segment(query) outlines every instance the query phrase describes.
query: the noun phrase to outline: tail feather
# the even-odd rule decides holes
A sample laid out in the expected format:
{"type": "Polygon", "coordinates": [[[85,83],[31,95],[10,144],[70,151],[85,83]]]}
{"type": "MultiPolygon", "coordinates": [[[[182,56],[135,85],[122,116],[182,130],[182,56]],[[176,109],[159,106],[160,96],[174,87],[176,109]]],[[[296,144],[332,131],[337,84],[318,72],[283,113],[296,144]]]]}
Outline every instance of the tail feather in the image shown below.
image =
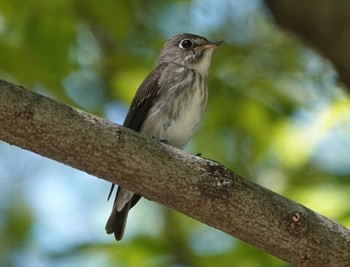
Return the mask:
{"type": "Polygon", "coordinates": [[[113,210],[108,220],[105,228],[107,233],[110,234],[114,233],[115,239],[119,242],[123,237],[125,229],[127,219],[131,204],[130,200],[119,213],[117,210],[116,205],[114,205],[113,210]]]}
{"type": "MultiPolygon", "coordinates": [[[[120,187],[118,189],[115,199],[111,215],[110,216],[105,227],[107,234],[111,234],[114,233],[115,238],[118,242],[123,238],[124,232],[129,211],[139,200],[142,196],[135,194],[120,187]],[[128,193],[131,193],[131,197],[128,201],[128,193]],[[125,202],[124,207],[120,205],[125,202]]],[[[109,199],[114,188],[114,184],[113,184],[110,192],[108,198],[109,199]]]]}

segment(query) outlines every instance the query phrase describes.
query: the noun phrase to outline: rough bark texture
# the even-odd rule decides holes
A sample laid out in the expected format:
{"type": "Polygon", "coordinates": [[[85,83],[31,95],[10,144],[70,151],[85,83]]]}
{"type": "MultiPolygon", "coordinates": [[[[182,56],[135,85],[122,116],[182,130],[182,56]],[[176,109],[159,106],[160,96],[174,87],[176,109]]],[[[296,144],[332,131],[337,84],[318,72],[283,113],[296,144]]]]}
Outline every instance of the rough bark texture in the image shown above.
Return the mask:
{"type": "Polygon", "coordinates": [[[333,63],[342,81],[346,85],[348,90],[350,90],[350,0],[306,0],[302,1],[290,0],[264,0],[279,25],[300,36],[308,43],[315,47],[327,58],[333,63]]]}
{"type": "Polygon", "coordinates": [[[243,178],[218,163],[192,155],[153,140],[103,119],[39,95],[0,79],[0,139],[4,141],[34,152],[121,185],[150,199],[156,201],[258,247],[278,257],[298,266],[350,266],[350,230],[312,211],[305,207],[243,178]]]}

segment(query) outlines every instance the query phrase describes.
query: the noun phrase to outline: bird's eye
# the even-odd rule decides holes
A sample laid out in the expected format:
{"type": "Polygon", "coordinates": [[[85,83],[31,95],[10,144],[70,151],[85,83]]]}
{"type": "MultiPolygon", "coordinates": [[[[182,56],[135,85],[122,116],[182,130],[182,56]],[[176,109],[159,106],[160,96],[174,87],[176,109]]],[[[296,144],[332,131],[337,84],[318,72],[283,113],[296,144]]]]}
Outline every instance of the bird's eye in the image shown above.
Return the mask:
{"type": "Polygon", "coordinates": [[[180,46],[179,44],[180,48],[188,49],[192,47],[193,46],[193,42],[192,41],[188,39],[183,39],[185,40],[181,41],[180,46]]]}

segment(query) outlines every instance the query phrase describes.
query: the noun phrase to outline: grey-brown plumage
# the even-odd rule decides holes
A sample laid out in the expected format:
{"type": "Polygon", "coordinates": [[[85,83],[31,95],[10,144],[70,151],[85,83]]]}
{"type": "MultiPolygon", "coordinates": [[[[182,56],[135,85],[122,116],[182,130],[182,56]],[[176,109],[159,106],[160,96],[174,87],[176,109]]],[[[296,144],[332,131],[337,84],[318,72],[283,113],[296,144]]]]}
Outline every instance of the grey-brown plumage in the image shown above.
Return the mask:
{"type": "MultiPolygon", "coordinates": [[[[155,69],[147,76],[138,89],[129,110],[123,125],[129,128],[143,133],[157,140],[165,140],[169,145],[180,148],[183,148],[191,138],[196,130],[203,116],[207,101],[208,90],[207,87],[207,77],[213,50],[223,42],[210,42],[203,37],[196,35],[186,33],[175,36],[166,43],[160,55],[155,69]]],[[[107,234],[114,233],[116,240],[122,239],[129,210],[137,203],[141,196],[134,193],[123,188],[119,187],[117,193],[114,204],[113,209],[106,226],[107,234]]]]}

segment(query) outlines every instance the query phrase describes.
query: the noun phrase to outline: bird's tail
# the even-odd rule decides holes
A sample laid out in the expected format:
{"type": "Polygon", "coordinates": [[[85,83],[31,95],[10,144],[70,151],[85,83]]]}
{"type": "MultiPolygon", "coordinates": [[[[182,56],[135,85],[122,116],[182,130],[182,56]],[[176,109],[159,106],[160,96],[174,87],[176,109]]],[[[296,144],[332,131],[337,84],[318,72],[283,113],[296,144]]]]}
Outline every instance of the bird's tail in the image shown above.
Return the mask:
{"type": "Polygon", "coordinates": [[[116,203],[114,204],[112,212],[107,222],[105,229],[108,234],[114,233],[115,239],[119,242],[123,237],[127,219],[129,211],[131,207],[131,201],[130,201],[128,202],[127,202],[123,209],[121,211],[117,211],[117,207],[116,203]]]}

